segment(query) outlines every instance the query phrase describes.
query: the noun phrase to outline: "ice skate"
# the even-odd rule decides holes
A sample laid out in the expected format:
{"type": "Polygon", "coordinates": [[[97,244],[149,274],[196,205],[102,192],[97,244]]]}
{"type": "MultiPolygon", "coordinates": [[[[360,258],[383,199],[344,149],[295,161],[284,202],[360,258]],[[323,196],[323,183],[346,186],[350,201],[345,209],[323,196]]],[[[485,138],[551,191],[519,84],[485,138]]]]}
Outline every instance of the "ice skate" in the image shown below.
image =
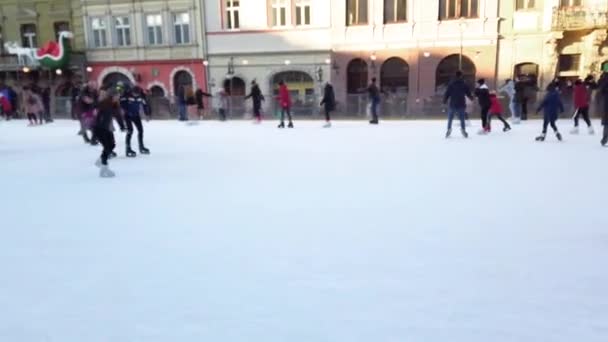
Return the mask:
{"type": "Polygon", "coordinates": [[[117,156],[116,152],[112,151],[108,157],[110,159],[116,158],[117,156]]]}
{"type": "Polygon", "coordinates": [[[100,143],[96,140],[91,140],[90,143],[91,146],[96,146],[100,143]]]}
{"type": "Polygon", "coordinates": [[[539,142],[544,142],[546,137],[546,135],[547,134],[543,133],[539,136],[535,138],[537,139],[534,139],[539,142]]]}
{"type": "Polygon", "coordinates": [[[469,137],[468,134],[465,129],[461,129],[461,133],[463,137],[464,139],[465,137],[465,139],[469,137]]]}
{"type": "Polygon", "coordinates": [[[558,132],[556,132],[556,139],[557,137],[558,141],[562,141],[563,139],[562,135],[558,132]]]}
{"type": "Polygon", "coordinates": [[[285,128],[285,126],[284,122],[281,122],[278,126],[278,128],[285,128]]]}
{"type": "Polygon", "coordinates": [[[446,140],[448,138],[450,138],[451,134],[451,129],[448,129],[445,135],[446,140]]]}
{"type": "Polygon", "coordinates": [[[484,129],[480,129],[477,133],[479,135],[487,135],[489,132],[490,131],[486,128],[482,128],[484,129]]]}
{"type": "Polygon", "coordinates": [[[288,128],[294,128],[294,126],[292,122],[290,121],[288,124],[288,128]]]}
{"type": "Polygon", "coordinates": [[[511,130],[511,127],[510,126],[506,126],[503,128],[503,132],[507,132],[511,130]]]}
{"type": "Polygon", "coordinates": [[[327,121],[323,126],[323,128],[331,128],[332,126],[331,122],[327,121]]]}
{"type": "Polygon", "coordinates": [[[370,120],[369,123],[375,125],[377,125],[379,123],[378,120],[372,119],[374,120],[370,120]]]}
{"type": "Polygon", "coordinates": [[[130,158],[136,157],[136,155],[137,155],[135,151],[134,151],[129,147],[127,147],[126,152],[126,156],[130,158]]]}
{"type": "Polygon", "coordinates": [[[100,168],[100,177],[103,178],[111,178],[115,177],[115,173],[111,170],[109,169],[108,165],[102,165],[100,168]]]}
{"type": "Polygon", "coordinates": [[[150,150],[143,146],[141,146],[139,150],[140,152],[140,154],[147,155],[148,155],[150,154],[150,150]]]}
{"type": "Polygon", "coordinates": [[[101,168],[102,164],[101,159],[99,158],[95,161],[94,165],[99,168],[101,168]]]}
{"type": "Polygon", "coordinates": [[[570,132],[570,134],[574,135],[578,135],[579,133],[579,129],[578,127],[574,127],[570,132]]]}
{"type": "Polygon", "coordinates": [[[604,137],[601,141],[601,145],[605,147],[608,143],[608,137],[604,137]]]}
{"type": "Polygon", "coordinates": [[[591,126],[589,126],[588,129],[588,134],[590,135],[594,135],[595,133],[594,128],[591,126]]]}

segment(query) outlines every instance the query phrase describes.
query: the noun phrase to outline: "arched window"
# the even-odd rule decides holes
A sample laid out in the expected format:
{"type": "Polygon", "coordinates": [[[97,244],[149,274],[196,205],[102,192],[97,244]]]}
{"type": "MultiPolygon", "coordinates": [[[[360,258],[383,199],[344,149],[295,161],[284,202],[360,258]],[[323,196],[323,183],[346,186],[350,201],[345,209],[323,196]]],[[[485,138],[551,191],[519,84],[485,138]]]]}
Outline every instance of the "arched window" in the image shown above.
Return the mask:
{"type": "Polygon", "coordinates": [[[454,79],[455,74],[458,70],[462,71],[465,80],[469,86],[474,86],[476,72],[476,68],[473,62],[467,57],[463,55],[462,58],[462,64],[460,67],[460,55],[455,54],[445,57],[438,65],[436,71],[436,91],[441,92],[446,88],[450,81],[454,79]]]}
{"type": "Polygon", "coordinates": [[[408,91],[409,83],[409,66],[402,58],[394,57],[385,61],[381,67],[380,82],[381,87],[384,91],[397,92],[403,93],[408,91]]]}
{"type": "Polygon", "coordinates": [[[224,82],[223,87],[224,85],[224,89],[228,95],[235,96],[245,96],[246,94],[246,86],[244,80],[238,77],[233,77],[231,78],[227,78],[224,82]]]}
{"type": "Polygon", "coordinates": [[[521,63],[516,65],[514,69],[514,78],[518,77],[519,78],[533,85],[537,85],[538,76],[539,72],[539,68],[538,64],[532,63],[521,63]]]}
{"type": "Polygon", "coordinates": [[[113,72],[108,74],[103,78],[102,85],[106,87],[115,87],[120,82],[126,86],[132,86],[132,84],[130,80],[127,76],[122,73],[118,72],[113,72]]]}
{"type": "Polygon", "coordinates": [[[367,63],[363,60],[358,58],[353,60],[348,64],[347,71],[347,87],[348,93],[353,94],[362,92],[366,89],[368,80],[368,68],[367,63]]]}
{"type": "Polygon", "coordinates": [[[188,92],[193,92],[192,85],[193,87],[193,81],[192,77],[190,73],[184,70],[183,70],[176,72],[173,79],[174,89],[174,94],[179,94],[180,92],[179,91],[181,87],[185,87],[185,90],[186,88],[188,92]]]}

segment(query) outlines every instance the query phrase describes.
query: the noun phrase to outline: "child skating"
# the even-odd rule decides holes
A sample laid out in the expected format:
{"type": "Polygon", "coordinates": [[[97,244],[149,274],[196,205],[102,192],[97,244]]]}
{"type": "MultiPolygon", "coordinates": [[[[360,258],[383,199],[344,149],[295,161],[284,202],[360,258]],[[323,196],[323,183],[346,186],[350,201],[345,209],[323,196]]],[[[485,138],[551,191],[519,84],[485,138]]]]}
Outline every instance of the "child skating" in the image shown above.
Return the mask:
{"type": "Polygon", "coordinates": [[[579,134],[579,120],[581,116],[587,125],[589,134],[592,135],[594,134],[594,130],[589,116],[589,107],[590,93],[593,89],[589,89],[585,83],[579,79],[575,82],[573,94],[573,98],[575,107],[574,120],[574,127],[570,134],[579,134]]]}
{"type": "Polygon", "coordinates": [[[560,95],[555,86],[552,84],[547,87],[547,93],[538,108],[537,111],[538,114],[542,109],[544,113],[543,122],[543,130],[540,136],[536,137],[536,141],[542,142],[545,141],[548,126],[550,125],[554,131],[558,140],[562,142],[562,136],[559,132],[556,123],[559,114],[564,112],[564,107],[562,102],[560,98],[560,95]]]}
{"type": "Polygon", "coordinates": [[[493,117],[495,117],[503,123],[503,132],[507,132],[511,130],[511,126],[509,124],[502,115],[503,110],[500,102],[497,96],[496,92],[490,92],[489,97],[490,103],[490,107],[489,112],[487,132],[491,132],[491,122],[493,117]]]}
{"type": "Polygon", "coordinates": [[[38,118],[40,118],[40,125],[43,122],[42,113],[44,109],[41,97],[37,94],[29,87],[23,87],[24,103],[24,111],[26,114],[29,121],[29,126],[35,126],[38,122],[38,118]]]}

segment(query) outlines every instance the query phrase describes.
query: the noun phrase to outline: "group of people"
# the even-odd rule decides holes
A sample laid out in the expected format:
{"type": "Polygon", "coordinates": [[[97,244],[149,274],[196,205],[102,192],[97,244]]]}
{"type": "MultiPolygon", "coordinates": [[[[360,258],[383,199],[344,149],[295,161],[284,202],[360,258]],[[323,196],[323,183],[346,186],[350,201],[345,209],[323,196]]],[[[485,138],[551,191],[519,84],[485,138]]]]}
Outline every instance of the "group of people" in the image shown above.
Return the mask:
{"type": "MultiPolygon", "coordinates": [[[[508,132],[512,128],[502,115],[503,109],[497,97],[497,92],[489,89],[484,79],[477,80],[477,86],[473,92],[464,80],[462,72],[457,71],[453,80],[448,86],[444,95],[443,102],[448,105],[448,124],[446,138],[450,138],[452,131],[452,122],[456,115],[459,116],[462,136],[468,139],[468,134],[466,130],[467,108],[467,99],[472,102],[476,98],[479,105],[482,128],[479,133],[486,134],[491,131],[491,121],[494,116],[504,124],[503,131],[508,132]]],[[[608,73],[603,73],[598,83],[590,74],[583,80],[579,79],[574,82],[573,91],[573,101],[575,110],[573,114],[574,127],[571,134],[579,134],[579,122],[582,117],[588,127],[589,134],[595,134],[589,115],[589,110],[593,92],[598,90],[603,102],[603,108],[602,124],[604,128],[601,143],[605,147],[608,143],[608,73]]],[[[557,127],[556,122],[559,115],[565,112],[559,82],[553,81],[547,86],[545,95],[537,107],[536,112],[543,112],[543,124],[541,133],[535,141],[545,141],[549,125],[554,130],[557,139],[561,141],[563,138],[557,127]]],[[[518,123],[521,119],[521,111],[523,101],[522,90],[516,90],[513,80],[507,80],[506,84],[498,92],[505,92],[509,97],[509,104],[513,123],[518,123]]]]}
{"type": "Polygon", "coordinates": [[[7,120],[18,117],[20,113],[24,113],[27,118],[30,126],[53,122],[50,105],[50,87],[42,87],[34,83],[22,87],[20,94],[11,87],[6,85],[2,82],[0,85],[0,116],[7,120]]]}
{"type": "Polygon", "coordinates": [[[136,157],[137,153],[132,148],[131,142],[134,129],[137,129],[137,137],[140,154],[150,154],[150,150],[144,146],[144,130],[142,120],[142,115],[150,118],[150,110],[146,95],[142,88],[138,86],[130,86],[119,82],[117,85],[107,85],[97,89],[95,81],[89,81],[78,93],[76,100],[76,109],[80,124],[80,133],[87,144],[96,145],[101,143],[103,149],[100,157],[95,163],[100,169],[100,176],[106,178],[115,176],[114,172],[108,168],[108,160],[118,155],[114,152],[115,144],[113,120],[116,120],[122,133],[126,131],[125,144],[125,156],[131,158],[136,157]],[[87,131],[91,131],[91,138],[88,137],[87,131]]]}

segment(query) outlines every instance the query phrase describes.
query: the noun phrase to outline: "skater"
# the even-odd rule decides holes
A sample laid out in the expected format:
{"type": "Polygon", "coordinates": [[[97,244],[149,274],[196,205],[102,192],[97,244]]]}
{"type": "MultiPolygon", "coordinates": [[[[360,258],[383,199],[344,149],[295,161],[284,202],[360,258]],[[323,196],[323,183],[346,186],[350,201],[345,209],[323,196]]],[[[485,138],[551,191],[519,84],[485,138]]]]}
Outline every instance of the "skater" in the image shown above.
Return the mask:
{"type": "Polygon", "coordinates": [[[288,87],[282,79],[279,83],[279,94],[278,99],[281,110],[280,123],[277,128],[285,128],[284,119],[286,113],[289,121],[288,124],[288,128],[293,128],[294,126],[292,121],[291,108],[292,102],[291,104],[291,99],[288,87]]]}
{"type": "Polygon", "coordinates": [[[204,105],[204,97],[212,97],[212,95],[208,93],[204,92],[203,92],[201,88],[198,88],[195,93],[195,96],[197,108],[197,113],[199,117],[199,120],[203,120],[205,108],[204,105]]]}
{"type": "Polygon", "coordinates": [[[589,134],[592,135],[594,134],[594,130],[589,116],[589,110],[590,90],[587,86],[582,80],[579,79],[575,81],[573,94],[573,98],[575,109],[574,118],[574,127],[570,134],[579,134],[579,119],[581,116],[587,125],[589,134]]]}
{"type": "Polygon", "coordinates": [[[187,91],[186,86],[182,85],[183,86],[179,86],[177,94],[178,114],[178,120],[181,121],[187,121],[188,119],[188,112],[187,95],[187,91]]]}
{"type": "Polygon", "coordinates": [[[97,145],[97,140],[93,129],[91,139],[89,139],[87,135],[87,129],[92,129],[92,125],[95,119],[95,112],[99,96],[95,81],[89,81],[85,87],[80,91],[79,98],[79,105],[81,130],[79,134],[81,134],[85,143],[88,143],[92,145],[97,145]]]}
{"type": "Polygon", "coordinates": [[[492,117],[496,117],[502,122],[504,126],[503,128],[503,132],[507,132],[511,130],[511,126],[509,124],[502,115],[502,106],[499,101],[496,92],[492,91],[489,95],[489,99],[491,104],[489,111],[490,114],[488,118],[488,126],[487,133],[491,132],[491,123],[492,117]]]}
{"type": "Polygon", "coordinates": [[[560,97],[559,93],[553,84],[550,84],[547,89],[547,93],[539,106],[536,112],[539,113],[542,109],[544,113],[543,124],[543,130],[541,135],[535,139],[538,141],[545,141],[548,126],[550,125],[554,131],[558,140],[562,142],[562,137],[557,128],[556,123],[559,114],[564,112],[564,107],[560,97]]]}
{"type": "Polygon", "coordinates": [[[380,94],[380,90],[376,84],[377,80],[374,76],[371,83],[367,89],[368,93],[369,100],[370,112],[372,117],[369,123],[377,125],[379,123],[378,116],[378,107],[381,101],[380,94]]]}
{"type": "Polygon", "coordinates": [[[23,110],[26,114],[29,121],[29,126],[35,126],[38,122],[38,118],[40,118],[40,124],[42,124],[42,114],[44,110],[42,101],[41,97],[37,94],[29,87],[25,86],[23,89],[23,99],[24,97],[23,106],[24,106],[23,110]]]}
{"type": "Polygon", "coordinates": [[[601,145],[606,147],[608,144],[608,72],[603,72],[598,82],[597,86],[601,102],[601,109],[603,110],[602,117],[603,132],[602,136],[601,145]]]}
{"type": "Polygon", "coordinates": [[[325,116],[326,122],[323,128],[331,128],[331,119],[330,115],[333,110],[335,110],[336,103],[335,99],[335,95],[333,87],[329,82],[327,82],[324,89],[324,95],[320,105],[324,107],[325,116]]]}
{"type": "Polygon", "coordinates": [[[105,178],[115,177],[115,173],[108,168],[108,160],[113,153],[113,150],[115,146],[115,140],[113,132],[113,118],[116,118],[122,131],[124,131],[124,124],[120,112],[120,96],[115,88],[109,88],[104,91],[104,96],[98,107],[98,112],[93,125],[93,129],[95,136],[97,136],[103,147],[103,149],[100,157],[94,164],[100,168],[100,177],[105,178]]]}
{"type": "Polygon", "coordinates": [[[455,115],[458,115],[461,125],[461,132],[464,138],[468,138],[468,134],[466,130],[465,114],[466,108],[466,98],[473,100],[470,89],[466,84],[463,78],[463,75],[461,71],[457,71],[455,75],[455,79],[449,84],[444,95],[443,102],[444,104],[448,104],[448,125],[446,134],[446,138],[451,137],[452,123],[455,115]]]}
{"type": "Polygon", "coordinates": [[[127,130],[126,139],[126,157],[135,157],[137,153],[131,149],[131,138],[134,130],[132,126],[135,126],[138,132],[138,142],[139,152],[142,154],[148,154],[151,152],[144,145],[143,139],[144,133],[141,117],[141,113],[148,115],[148,109],[147,111],[148,104],[143,96],[141,88],[137,87],[132,88],[126,88],[120,97],[120,106],[121,106],[125,116],[127,130]]]}
{"type": "Polygon", "coordinates": [[[5,96],[1,91],[0,94],[0,116],[5,116],[5,119],[8,120],[10,119],[10,114],[12,110],[10,101],[9,100],[7,96],[5,96]]]}
{"type": "Polygon", "coordinates": [[[261,115],[261,111],[262,103],[265,99],[261,92],[256,80],[252,80],[251,85],[251,90],[249,94],[245,98],[246,100],[251,98],[253,102],[253,112],[255,119],[255,123],[261,123],[262,118],[261,115]]]}
{"type": "Polygon", "coordinates": [[[517,100],[515,84],[513,80],[507,79],[504,86],[498,90],[500,91],[498,92],[507,94],[510,100],[509,104],[509,108],[511,112],[511,119],[512,123],[517,124],[520,122],[520,115],[519,111],[521,108],[519,101],[517,100]]]}
{"type": "Polygon", "coordinates": [[[475,97],[477,98],[481,111],[481,116],[482,128],[478,134],[486,134],[490,132],[490,127],[488,117],[489,112],[492,104],[490,98],[490,94],[489,89],[485,83],[485,79],[482,78],[477,81],[478,86],[475,90],[475,97]]]}
{"type": "Polygon", "coordinates": [[[215,106],[218,113],[219,119],[221,121],[226,121],[228,107],[229,105],[228,93],[227,92],[224,88],[220,88],[215,97],[215,106]]]}

